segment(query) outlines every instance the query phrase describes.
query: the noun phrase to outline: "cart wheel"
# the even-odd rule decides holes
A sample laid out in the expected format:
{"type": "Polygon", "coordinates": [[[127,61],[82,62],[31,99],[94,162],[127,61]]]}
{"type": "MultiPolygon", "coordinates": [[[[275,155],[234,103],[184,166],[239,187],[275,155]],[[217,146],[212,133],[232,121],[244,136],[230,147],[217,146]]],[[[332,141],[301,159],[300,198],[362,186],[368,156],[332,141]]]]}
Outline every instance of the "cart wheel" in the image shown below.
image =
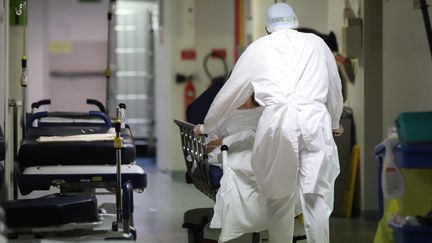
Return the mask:
{"type": "Polygon", "coordinates": [[[117,222],[113,222],[112,225],[112,230],[117,232],[118,230],[118,226],[117,222]]]}
{"type": "Polygon", "coordinates": [[[130,234],[131,232],[132,238],[135,242],[137,238],[137,234],[136,229],[130,229],[130,234]]]}
{"type": "Polygon", "coordinates": [[[192,184],[193,182],[192,178],[188,172],[186,172],[185,175],[185,179],[187,184],[192,184]]]}

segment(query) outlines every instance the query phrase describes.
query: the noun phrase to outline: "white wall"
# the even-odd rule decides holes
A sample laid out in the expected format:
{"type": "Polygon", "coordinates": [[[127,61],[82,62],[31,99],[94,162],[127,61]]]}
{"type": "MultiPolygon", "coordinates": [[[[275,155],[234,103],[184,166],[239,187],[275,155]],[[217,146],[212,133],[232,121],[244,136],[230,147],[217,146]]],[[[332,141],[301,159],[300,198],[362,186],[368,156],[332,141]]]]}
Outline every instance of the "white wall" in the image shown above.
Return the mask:
{"type": "Polygon", "coordinates": [[[329,15],[328,11],[329,7],[329,0],[324,0],[319,1],[313,0],[288,0],[287,2],[292,6],[299,19],[299,27],[306,27],[315,29],[320,32],[327,33],[329,29],[328,21],[329,15]]]}
{"type": "MultiPolygon", "coordinates": [[[[49,20],[48,22],[49,40],[58,40],[85,41],[96,41],[105,40],[107,37],[107,22],[108,0],[103,0],[100,2],[90,3],[80,3],[79,1],[61,0],[47,0],[47,8],[49,20]]],[[[40,0],[32,0],[36,2],[40,0]]]]}
{"type": "Polygon", "coordinates": [[[173,76],[172,73],[171,48],[172,35],[170,31],[171,29],[171,6],[169,1],[163,0],[159,0],[159,15],[160,19],[159,28],[155,30],[155,103],[155,121],[157,144],[156,148],[157,164],[158,168],[163,171],[169,171],[171,168],[172,154],[179,148],[174,148],[172,140],[176,137],[172,128],[173,110],[171,103],[172,97],[173,76]]]}
{"type": "Polygon", "coordinates": [[[13,194],[11,189],[13,175],[12,170],[13,167],[8,165],[13,164],[13,159],[11,155],[9,157],[11,149],[8,149],[8,140],[10,140],[10,125],[7,114],[9,94],[9,85],[7,81],[9,76],[8,58],[9,52],[8,47],[9,43],[8,34],[8,21],[9,1],[2,1],[0,4],[0,125],[3,130],[5,137],[6,149],[6,154],[5,159],[2,163],[4,166],[4,178],[3,185],[1,189],[0,196],[1,200],[6,200],[11,199],[13,194]]]}
{"type": "Polygon", "coordinates": [[[107,20],[108,0],[94,3],[81,3],[77,1],[63,0],[29,0],[29,7],[28,45],[29,67],[29,75],[28,104],[40,99],[47,98],[52,99],[52,110],[62,110],[79,111],[88,109],[85,103],[85,98],[93,98],[105,102],[105,78],[84,77],[79,79],[61,78],[53,78],[49,75],[49,71],[97,71],[102,73],[106,66],[107,20]],[[62,42],[70,45],[70,49],[49,51],[49,45],[53,42],[62,42]]]}
{"type": "Polygon", "coordinates": [[[5,75],[5,67],[6,63],[5,52],[6,48],[5,47],[5,41],[6,37],[5,32],[5,28],[6,14],[5,7],[3,1],[1,1],[0,4],[0,126],[3,130],[4,132],[4,126],[5,96],[6,92],[5,85],[6,76],[5,75]]]}
{"type": "Polygon", "coordinates": [[[28,17],[29,19],[28,23],[27,36],[28,58],[29,62],[28,71],[29,80],[28,89],[28,100],[27,108],[32,102],[43,99],[49,98],[49,86],[46,84],[49,79],[49,68],[47,58],[48,48],[47,23],[47,12],[46,8],[47,4],[47,0],[29,0],[28,5],[29,13],[28,17]]]}
{"type": "MultiPolygon", "coordinates": [[[[232,0],[221,0],[217,1],[207,0],[188,1],[164,0],[160,5],[163,9],[161,13],[163,20],[162,29],[160,29],[156,39],[156,104],[157,162],[159,169],[166,171],[184,171],[185,167],[180,145],[180,136],[177,127],[173,124],[173,119],[185,119],[183,94],[185,84],[175,84],[175,75],[179,73],[188,75],[194,74],[197,78],[195,83],[198,95],[209,86],[210,82],[204,72],[203,65],[203,59],[213,48],[226,49],[229,69],[232,69],[233,57],[234,33],[233,8],[234,4],[232,0]],[[181,60],[180,53],[185,48],[195,48],[197,56],[196,60],[181,60]],[[187,5],[195,7],[193,17],[188,12],[187,5]],[[194,27],[194,31],[187,30],[194,27]]],[[[209,68],[214,76],[222,73],[222,65],[217,61],[209,61],[209,68]]]]}
{"type": "MultiPolygon", "coordinates": [[[[417,9],[413,9],[413,1],[384,1],[384,12],[383,58],[384,62],[383,73],[384,82],[383,111],[383,127],[385,128],[394,125],[394,121],[398,114],[403,111],[411,111],[432,110],[432,63],[421,10],[417,9]]],[[[429,15],[431,10],[429,7],[429,15]]]]}

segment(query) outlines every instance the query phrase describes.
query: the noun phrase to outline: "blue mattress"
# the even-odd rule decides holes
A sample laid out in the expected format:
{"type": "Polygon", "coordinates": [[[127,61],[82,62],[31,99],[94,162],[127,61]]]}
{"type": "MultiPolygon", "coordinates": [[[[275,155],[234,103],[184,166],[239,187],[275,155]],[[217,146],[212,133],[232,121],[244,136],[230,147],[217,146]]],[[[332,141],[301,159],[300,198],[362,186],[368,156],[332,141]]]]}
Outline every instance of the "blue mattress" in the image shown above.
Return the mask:
{"type": "Polygon", "coordinates": [[[6,223],[9,228],[34,227],[42,227],[63,225],[68,223],[91,222],[99,221],[98,215],[97,200],[95,196],[84,195],[76,196],[70,196],[50,195],[41,198],[17,200],[15,201],[7,201],[0,204],[4,208],[6,215],[6,223]]]}
{"type": "MultiPolygon", "coordinates": [[[[29,167],[23,170],[18,176],[18,184],[21,194],[26,195],[36,190],[49,190],[51,186],[67,185],[67,186],[72,187],[115,188],[117,177],[115,165],[93,165],[89,166],[81,165],[73,165],[71,166],[39,166],[29,167]]],[[[130,164],[128,165],[122,165],[121,170],[122,175],[121,177],[123,182],[129,181],[132,187],[137,190],[142,191],[147,187],[147,179],[145,171],[139,166],[135,164],[130,164]]]]}
{"type": "MultiPolygon", "coordinates": [[[[60,142],[40,143],[35,140],[42,136],[63,136],[89,134],[106,133],[109,128],[105,127],[45,127],[29,128],[18,153],[17,160],[23,167],[42,165],[83,165],[90,164],[94,165],[111,164],[116,164],[116,158],[114,146],[112,141],[94,142],[60,142]]],[[[128,164],[134,162],[136,157],[136,147],[131,133],[129,129],[122,129],[121,133],[124,143],[124,147],[121,152],[122,164],[128,164]]]]}

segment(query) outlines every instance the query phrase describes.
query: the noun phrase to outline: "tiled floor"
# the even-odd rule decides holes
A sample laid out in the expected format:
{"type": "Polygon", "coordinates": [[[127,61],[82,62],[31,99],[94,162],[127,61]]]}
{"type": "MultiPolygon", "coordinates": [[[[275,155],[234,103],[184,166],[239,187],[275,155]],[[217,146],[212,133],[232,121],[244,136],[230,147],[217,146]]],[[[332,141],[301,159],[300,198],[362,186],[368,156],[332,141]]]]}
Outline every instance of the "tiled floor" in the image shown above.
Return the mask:
{"type": "MultiPolygon", "coordinates": [[[[138,242],[145,242],[149,240],[161,243],[187,243],[187,231],[181,227],[183,223],[183,213],[190,209],[201,207],[211,207],[213,202],[203,194],[198,191],[193,185],[185,184],[184,175],[172,176],[158,172],[153,162],[149,159],[140,159],[139,162],[144,168],[148,174],[148,187],[142,194],[135,194],[135,220],[138,233],[138,242]]],[[[367,221],[359,219],[331,218],[331,243],[366,243],[373,242],[376,226],[376,222],[367,221]]]]}
{"type": "Polygon", "coordinates": [[[144,168],[147,173],[147,178],[148,184],[146,189],[143,193],[135,194],[135,210],[134,214],[138,237],[138,242],[146,242],[146,240],[153,240],[159,243],[187,243],[187,233],[186,229],[182,228],[184,212],[190,209],[202,207],[211,207],[213,203],[211,199],[207,198],[204,194],[201,193],[192,185],[184,183],[184,178],[171,177],[170,175],[159,172],[152,161],[147,159],[138,161],[144,168]]]}
{"type": "MultiPolygon", "coordinates": [[[[135,205],[134,218],[135,226],[137,230],[137,242],[148,243],[188,243],[187,230],[182,228],[184,212],[190,209],[206,207],[212,207],[213,202],[203,194],[198,191],[193,185],[185,183],[184,174],[180,173],[175,175],[164,174],[157,170],[153,158],[139,158],[138,163],[146,170],[148,185],[144,192],[134,194],[134,201],[135,205]]],[[[373,242],[373,239],[377,223],[358,219],[331,218],[331,243],[366,243],[373,242]]],[[[114,198],[111,194],[110,196],[98,196],[99,203],[114,203],[114,198]]],[[[60,242],[47,239],[41,239],[39,240],[19,240],[13,242],[60,242]]],[[[30,195],[31,198],[36,195],[30,195]]],[[[62,238],[61,242],[65,242],[62,238]]]]}

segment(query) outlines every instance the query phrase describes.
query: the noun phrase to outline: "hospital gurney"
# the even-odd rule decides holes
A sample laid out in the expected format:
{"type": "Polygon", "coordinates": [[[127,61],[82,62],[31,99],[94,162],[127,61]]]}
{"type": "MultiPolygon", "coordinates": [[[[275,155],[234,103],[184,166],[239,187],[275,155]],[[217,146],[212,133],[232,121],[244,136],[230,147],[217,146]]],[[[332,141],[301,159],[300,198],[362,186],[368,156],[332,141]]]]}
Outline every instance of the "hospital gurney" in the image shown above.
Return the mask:
{"type": "MultiPolygon", "coordinates": [[[[121,124],[117,121],[114,132],[108,123],[100,127],[72,127],[68,126],[42,127],[35,128],[29,127],[17,157],[19,170],[17,177],[21,193],[25,195],[35,190],[46,190],[53,186],[60,188],[60,195],[43,198],[20,200],[4,204],[7,214],[7,222],[13,226],[11,233],[15,234],[33,232],[47,232],[52,231],[54,227],[57,231],[98,227],[102,222],[102,217],[97,208],[97,200],[93,195],[98,187],[116,192],[117,220],[112,227],[113,231],[118,231],[120,220],[124,223],[122,234],[109,235],[105,238],[136,238],[136,233],[133,227],[133,194],[132,190],[143,191],[146,186],[146,175],[142,168],[135,164],[135,146],[132,135],[127,128],[120,129],[121,124]],[[80,142],[76,140],[72,141],[51,141],[44,143],[37,141],[41,136],[63,138],[71,135],[84,134],[88,135],[106,133],[114,135],[114,139],[107,141],[80,142]],[[22,220],[27,217],[38,219],[40,215],[45,215],[46,223],[42,223],[38,220],[22,220]],[[83,196],[66,196],[83,192],[83,196]],[[81,215],[81,208],[87,209],[85,215],[81,215]],[[115,140],[121,136],[123,140],[115,140]]],[[[29,120],[27,124],[32,124],[36,116],[29,120]]]]}
{"type": "MultiPolygon", "coordinates": [[[[196,136],[193,131],[194,125],[180,120],[175,120],[175,122],[179,128],[180,132],[182,147],[187,169],[186,176],[188,183],[193,183],[196,188],[215,201],[217,191],[220,185],[219,182],[223,174],[223,170],[218,166],[210,164],[209,165],[206,145],[205,136],[196,136]]],[[[213,209],[195,209],[187,211],[184,216],[185,223],[183,226],[189,230],[189,242],[198,242],[203,239],[205,233],[214,235],[215,230],[211,230],[206,226],[213,216],[213,209]]],[[[257,233],[246,234],[237,239],[233,240],[233,242],[258,242],[266,240],[266,232],[257,233]]],[[[228,146],[222,144],[221,148],[222,152],[222,168],[227,171],[227,160],[228,146]]],[[[297,242],[306,239],[306,236],[298,232],[293,236],[293,242],[297,242]]],[[[305,230],[301,229],[299,230],[303,232],[305,230]]],[[[303,228],[301,224],[298,225],[303,228]]]]}
{"type": "MultiPolygon", "coordinates": [[[[116,179],[115,170],[116,158],[112,140],[87,142],[73,141],[54,141],[41,142],[37,140],[44,137],[51,138],[54,136],[61,138],[74,135],[80,135],[109,134],[114,135],[109,122],[106,125],[98,127],[93,126],[87,127],[83,126],[75,127],[68,126],[64,127],[28,127],[27,133],[23,141],[18,153],[17,159],[21,173],[18,175],[19,181],[19,186],[21,193],[25,195],[35,190],[44,190],[49,189],[49,186],[58,186],[62,191],[68,188],[82,186],[82,189],[92,187],[103,187],[111,188],[116,179]]],[[[140,166],[135,164],[136,150],[132,134],[128,128],[123,128],[120,132],[124,145],[121,150],[122,164],[122,177],[123,181],[129,180],[134,188],[142,192],[146,185],[146,175],[140,166]]],[[[31,124],[34,117],[27,122],[31,124]]]]}
{"type": "MultiPolygon", "coordinates": [[[[179,127],[182,145],[182,149],[186,165],[186,179],[188,183],[192,183],[200,191],[213,200],[215,200],[217,191],[219,187],[219,182],[223,173],[221,169],[217,166],[209,165],[205,139],[205,136],[196,136],[193,131],[194,125],[180,120],[174,120],[175,124],[179,127]]],[[[184,222],[183,227],[188,229],[189,243],[196,243],[201,242],[204,238],[204,233],[206,226],[210,221],[213,215],[213,208],[200,208],[187,211],[184,215],[184,222]]],[[[246,234],[238,239],[239,242],[249,242],[256,243],[260,242],[260,233],[254,233],[252,234],[246,234]]],[[[228,147],[223,145],[221,150],[227,151],[228,147]]]]}

